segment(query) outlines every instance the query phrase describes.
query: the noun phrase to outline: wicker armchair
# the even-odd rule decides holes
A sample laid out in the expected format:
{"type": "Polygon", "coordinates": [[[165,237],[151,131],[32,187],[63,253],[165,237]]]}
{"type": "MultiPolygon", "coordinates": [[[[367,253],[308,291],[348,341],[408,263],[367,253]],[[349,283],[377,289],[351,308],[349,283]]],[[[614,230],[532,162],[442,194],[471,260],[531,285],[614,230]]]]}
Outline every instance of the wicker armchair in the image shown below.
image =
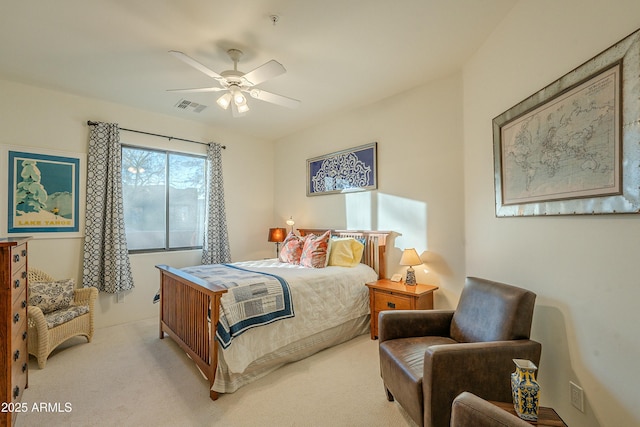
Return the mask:
{"type": "MultiPolygon", "coordinates": [[[[37,358],[39,368],[43,369],[50,354],[58,345],[70,338],[78,335],[85,336],[90,343],[94,332],[94,307],[98,292],[97,288],[89,287],[90,288],[73,289],[73,298],[68,309],[63,309],[45,314],[41,308],[35,305],[31,305],[32,299],[30,294],[30,303],[28,307],[28,352],[37,358]],[[80,313],[87,311],[83,314],[67,313],[67,317],[74,317],[60,324],[52,325],[51,317],[66,311],[73,311],[78,306],[88,306],[88,311],[83,307],[80,313]]],[[[28,267],[28,283],[52,283],[56,280],[43,271],[28,267]]]]}

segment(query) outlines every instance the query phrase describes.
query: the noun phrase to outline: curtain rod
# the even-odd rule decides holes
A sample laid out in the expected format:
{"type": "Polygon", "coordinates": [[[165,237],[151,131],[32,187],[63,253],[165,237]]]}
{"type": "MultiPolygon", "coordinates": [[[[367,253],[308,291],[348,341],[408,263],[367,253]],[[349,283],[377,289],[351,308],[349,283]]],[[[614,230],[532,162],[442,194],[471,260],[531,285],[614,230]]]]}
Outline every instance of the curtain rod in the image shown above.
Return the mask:
{"type": "MultiPolygon", "coordinates": [[[[166,138],[170,140],[174,139],[176,140],[193,143],[204,145],[210,145],[207,143],[186,139],[180,138],[164,135],[131,129],[123,128],[119,128],[120,130],[132,132],[159,137],[166,138]]],[[[94,126],[98,124],[98,122],[92,121],[87,121],[87,126],[94,126]]],[[[226,145],[222,145],[221,148],[226,149],[226,145]]]]}

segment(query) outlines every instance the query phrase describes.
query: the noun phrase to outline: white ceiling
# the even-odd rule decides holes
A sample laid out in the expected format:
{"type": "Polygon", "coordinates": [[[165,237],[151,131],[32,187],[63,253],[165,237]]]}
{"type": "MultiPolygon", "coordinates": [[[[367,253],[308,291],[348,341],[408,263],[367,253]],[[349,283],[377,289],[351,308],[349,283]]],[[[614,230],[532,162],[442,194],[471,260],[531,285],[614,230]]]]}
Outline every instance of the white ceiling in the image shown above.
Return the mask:
{"type": "MultiPolygon", "coordinates": [[[[517,0],[63,0],[4,1],[0,9],[0,78],[110,101],[142,109],[194,120],[271,140],[284,136],[350,109],[377,101],[456,71],[476,51],[517,0]],[[293,110],[249,99],[251,110],[246,117],[232,119],[230,110],[222,110],[215,103],[216,93],[185,94],[169,92],[165,89],[212,86],[213,80],[170,55],[169,50],[182,51],[217,72],[234,68],[225,51],[235,47],[245,52],[237,68],[246,73],[273,58],[283,64],[288,72],[262,84],[259,88],[301,100],[301,107],[293,110]],[[174,108],[182,98],[209,106],[200,113],[174,108]],[[270,15],[279,15],[279,21],[273,26],[270,15]]],[[[135,128],[135,123],[126,123],[126,117],[112,117],[112,121],[135,128]]]]}

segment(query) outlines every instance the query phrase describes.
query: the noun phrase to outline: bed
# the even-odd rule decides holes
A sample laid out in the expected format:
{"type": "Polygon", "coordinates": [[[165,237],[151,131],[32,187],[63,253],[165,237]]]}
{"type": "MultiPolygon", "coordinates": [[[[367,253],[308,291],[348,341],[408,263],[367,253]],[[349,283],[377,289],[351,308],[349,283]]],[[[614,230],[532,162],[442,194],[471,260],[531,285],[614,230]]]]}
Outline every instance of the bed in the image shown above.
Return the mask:
{"type": "Polygon", "coordinates": [[[160,272],[160,307],[159,336],[162,340],[168,334],[193,361],[209,383],[210,398],[215,401],[221,393],[229,393],[268,374],[285,364],[302,359],[322,350],[344,342],[369,331],[369,297],[365,283],[386,277],[385,264],[386,243],[390,232],[313,229],[297,229],[300,236],[319,236],[328,234],[333,238],[358,240],[364,244],[361,262],[351,268],[329,265],[323,268],[310,268],[281,262],[277,259],[240,262],[215,266],[197,266],[180,269],[164,265],[156,265],[160,272]],[[282,317],[270,319],[266,313],[263,326],[245,326],[241,321],[231,326],[234,310],[229,308],[230,292],[238,292],[235,288],[221,285],[217,275],[222,269],[241,275],[252,273],[275,277],[275,281],[266,293],[278,290],[278,301],[286,301],[272,312],[282,317]]]}

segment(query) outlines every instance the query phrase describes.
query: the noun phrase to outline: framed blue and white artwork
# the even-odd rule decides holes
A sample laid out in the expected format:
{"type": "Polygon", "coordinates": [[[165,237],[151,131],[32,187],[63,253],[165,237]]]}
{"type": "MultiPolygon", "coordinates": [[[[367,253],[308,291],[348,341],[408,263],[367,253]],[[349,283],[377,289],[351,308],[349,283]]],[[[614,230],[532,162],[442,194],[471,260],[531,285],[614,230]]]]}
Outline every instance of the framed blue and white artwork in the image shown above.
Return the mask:
{"type": "Polygon", "coordinates": [[[68,237],[79,236],[81,231],[80,216],[81,170],[84,166],[82,156],[63,152],[52,154],[53,152],[45,150],[33,150],[26,147],[14,147],[4,150],[2,162],[7,166],[4,186],[7,190],[7,205],[4,210],[7,219],[2,222],[6,225],[6,234],[11,235],[41,235],[54,234],[58,237],[65,237],[60,233],[70,233],[68,237]]]}
{"type": "Polygon", "coordinates": [[[377,142],[372,143],[308,159],[307,164],[307,196],[312,196],[359,191],[372,190],[377,188],[377,142]]]}

